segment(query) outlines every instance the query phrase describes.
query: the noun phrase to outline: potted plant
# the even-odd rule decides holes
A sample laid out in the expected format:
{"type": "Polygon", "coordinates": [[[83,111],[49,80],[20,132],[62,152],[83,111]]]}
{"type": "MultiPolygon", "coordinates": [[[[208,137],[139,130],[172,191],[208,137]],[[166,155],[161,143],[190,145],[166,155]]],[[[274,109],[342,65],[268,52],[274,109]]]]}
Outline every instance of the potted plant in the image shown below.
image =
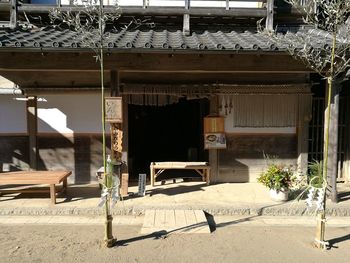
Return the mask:
{"type": "Polygon", "coordinates": [[[286,165],[269,164],[267,170],[258,177],[257,181],[270,189],[270,195],[273,201],[287,201],[288,197],[289,191],[294,181],[293,171],[292,171],[291,167],[285,166],[286,165]]]}

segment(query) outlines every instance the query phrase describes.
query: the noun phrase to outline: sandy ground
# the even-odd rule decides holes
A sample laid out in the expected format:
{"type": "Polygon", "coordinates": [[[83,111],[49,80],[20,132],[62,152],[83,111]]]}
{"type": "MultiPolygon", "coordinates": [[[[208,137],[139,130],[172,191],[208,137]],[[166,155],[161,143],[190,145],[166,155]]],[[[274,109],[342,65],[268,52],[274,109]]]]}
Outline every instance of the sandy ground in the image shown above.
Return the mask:
{"type": "Polygon", "coordinates": [[[149,235],[139,235],[141,226],[116,226],[113,231],[118,238],[118,246],[108,249],[101,245],[101,240],[103,236],[103,226],[99,225],[5,225],[0,225],[0,262],[100,262],[204,262],[306,262],[310,263],[315,262],[349,262],[350,254],[350,227],[327,229],[327,237],[334,246],[329,250],[325,251],[312,248],[311,242],[314,237],[315,227],[288,226],[256,226],[252,225],[242,226],[238,224],[231,225],[227,224],[218,225],[215,231],[210,234],[164,234],[157,233],[149,235]]]}

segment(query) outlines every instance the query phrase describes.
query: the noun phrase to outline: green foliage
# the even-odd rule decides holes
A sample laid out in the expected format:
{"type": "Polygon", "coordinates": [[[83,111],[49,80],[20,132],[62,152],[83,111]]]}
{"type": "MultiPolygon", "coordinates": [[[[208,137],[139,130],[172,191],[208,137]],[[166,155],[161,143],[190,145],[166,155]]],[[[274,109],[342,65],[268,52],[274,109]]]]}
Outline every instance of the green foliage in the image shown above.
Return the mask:
{"type": "Polygon", "coordinates": [[[295,177],[293,176],[293,172],[291,168],[283,165],[269,164],[267,170],[261,174],[258,178],[257,181],[270,189],[273,189],[277,191],[286,190],[290,189],[290,188],[295,180],[295,177]]]}
{"type": "Polygon", "coordinates": [[[323,186],[323,162],[321,161],[314,161],[308,164],[310,165],[308,166],[309,170],[309,182],[310,186],[317,188],[322,188],[323,186]]]}

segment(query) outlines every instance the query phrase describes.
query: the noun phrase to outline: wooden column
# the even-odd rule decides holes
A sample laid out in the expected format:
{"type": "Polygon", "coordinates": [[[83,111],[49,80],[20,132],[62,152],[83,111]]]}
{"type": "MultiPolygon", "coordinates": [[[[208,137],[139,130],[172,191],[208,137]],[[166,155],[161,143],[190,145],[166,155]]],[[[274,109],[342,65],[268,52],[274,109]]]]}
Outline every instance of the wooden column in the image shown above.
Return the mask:
{"type": "Polygon", "coordinates": [[[267,11],[266,24],[266,28],[267,30],[272,31],[273,29],[274,11],[274,0],[267,0],[266,7],[267,11]]]}
{"type": "MultiPolygon", "coordinates": [[[[326,108],[325,115],[326,117],[329,109],[331,112],[330,116],[329,131],[329,141],[327,173],[328,179],[327,177],[329,187],[330,195],[332,202],[338,202],[337,190],[337,186],[338,162],[338,129],[339,107],[339,83],[334,82],[333,86],[333,90],[332,94],[327,94],[327,96],[331,96],[331,102],[330,109],[326,108]]],[[[327,119],[325,116],[325,128],[326,130],[327,124],[327,119]]]]}
{"type": "Polygon", "coordinates": [[[149,5],[149,0],[143,0],[143,7],[144,9],[148,7],[149,5]]]}
{"type": "MultiPolygon", "coordinates": [[[[219,170],[218,163],[219,165],[218,150],[216,149],[209,149],[209,154],[210,174],[210,182],[214,183],[218,181],[219,174],[219,170]]],[[[216,95],[214,95],[210,97],[210,106],[209,110],[210,114],[211,115],[215,116],[218,115],[218,96],[216,95]]]]}
{"type": "Polygon", "coordinates": [[[111,94],[110,94],[112,97],[119,96],[120,91],[119,88],[119,71],[113,70],[111,70],[110,75],[110,82],[111,94]]]}
{"type": "MultiPolygon", "coordinates": [[[[114,141],[117,137],[114,136],[123,136],[122,131],[122,124],[120,123],[110,123],[111,129],[111,141],[112,145],[111,146],[111,155],[112,159],[115,159],[119,161],[122,160],[122,153],[120,148],[118,151],[114,150],[113,145],[114,141]],[[117,132],[118,129],[121,132],[117,132]]],[[[114,70],[111,70],[111,77],[110,75],[111,81],[110,85],[111,89],[111,94],[109,94],[113,97],[117,97],[120,96],[119,74],[119,72],[114,70]]]]}
{"type": "MultiPolygon", "coordinates": [[[[344,154],[343,171],[343,176],[345,179],[345,183],[350,183],[350,118],[348,117],[347,117],[345,123],[346,127],[343,134],[343,140],[345,141],[344,146],[345,144],[344,150],[344,154]]],[[[345,110],[344,114],[345,116],[350,116],[350,98],[349,96],[346,100],[345,105],[345,110]]]]}
{"type": "MultiPolygon", "coordinates": [[[[111,123],[111,153],[112,158],[118,161],[122,161],[125,165],[123,165],[119,175],[121,184],[120,187],[120,192],[121,196],[127,196],[128,192],[128,168],[127,164],[128,158],[127,159],[128,143],[128,135],[127,137],[128,127],[127,123],[128,121],[128,108],[126,103],[122,102],[122,107],[123,123],[111,123]],[[112,145],[117,141],[122,143],[118,143],[119,147],[116,148],[112,145]]],[[[111,96],[116,97],[120,96],[120,78],[119,71],[111,70],[111,96]]]]}
{"type": "Polygon", "coordinates": [[[229,3],[230,5],[230,0],[226,0],[226,10],[229,10],[230,8],[229,3]]]}
{"type": "Polygon", "coordinates": [[[17,0],[11,0],[10,18],[10,28],[13,29],[17,27],[17,0]]]}
{"type": "Polygon", "coordinates": [[[303,176],[301,175],[306,175],[308,167],[308,150],[309,126],[309,122],[311,118],[312,96],[310,95],[300,94],[302,95],[298,95],[298,121],[297,125],[298,145],[298,154],[297,165],[298,175],[303,176]]]}
{"type": "MultiPolygon", "coordinates": [[[[190,35],[190,15],[187,13],[186,12],[183,16],[183,34],[187,36],[190,35]]],[[[188,10],[189,10],[190,6],[190,0],[185,0],[185,9],[188,10]]]]}
{"type": "Polygon", "coordinates": [[[27,117],[27,131],[29,138],[29,163],[30,169],[35,170],[37,169],[38,150],[37,143],[37,97],[35,96],[29,96],[31,97],[27,97],[27,103],[26,107],[27,109],[26,113],[27,117]]]}
{"type": "Polygon", "coordinates": [[[122,161],[126,164],[123,172],[128,173],[128,130],[128,104],[125,102],[123,102],[123,136],[122,149],[123,147],[122,156],[122,161]]]}

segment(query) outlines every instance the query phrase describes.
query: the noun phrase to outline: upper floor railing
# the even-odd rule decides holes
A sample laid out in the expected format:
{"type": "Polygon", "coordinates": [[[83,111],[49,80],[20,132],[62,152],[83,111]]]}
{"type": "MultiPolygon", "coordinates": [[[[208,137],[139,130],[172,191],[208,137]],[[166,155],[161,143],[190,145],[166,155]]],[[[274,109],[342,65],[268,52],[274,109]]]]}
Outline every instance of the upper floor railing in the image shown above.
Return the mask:
{"type": "MultiPolygon", "coordinates": [[[[266,27],[272,30],[273,26],[274,7],[277,2],[283,0],[102,0],[106,11],[117,4],[121,9],[121,13],[127,15],[174,16],[184,16],[184,25],[189,23],[190,16],[197,16],[201,17],[216,16],[255,18],[266,18],[266,27]]],[[[0,0],[0,12],[7,8],[10,13],[10,19],[9,23],[10,27],[14,27],[17,23],[17,13],[23,13],[27,14],[34,13],[48,13],[53,7],[58,6],[65,10],[81,10],[84,6],[84,0],[0,0]]],[[[304,4],[312,0],[300,0],[301,3],[304,4]]],[[[0,25],[1,28],[1,20],[0,25]]]]}
{"type": "MultiPolygon", "coordinates": [[[[103,0],[104,6],[108,6],[117,5],[121,7],[139,7],[143,8],[154,7],[182,7],[187,9],[192,8],[222,8],[226,9],[235,8],[262,8],[266,0],[117,0],[103,0]]],[[[34,5],[57,5],[62,6],[83,5],[84,1],[60,0],[24,0],[21,2],[34,5]]],[[[0,2],[5,1],[11,1],[9,0],[0,0],[0,2]]]]}

